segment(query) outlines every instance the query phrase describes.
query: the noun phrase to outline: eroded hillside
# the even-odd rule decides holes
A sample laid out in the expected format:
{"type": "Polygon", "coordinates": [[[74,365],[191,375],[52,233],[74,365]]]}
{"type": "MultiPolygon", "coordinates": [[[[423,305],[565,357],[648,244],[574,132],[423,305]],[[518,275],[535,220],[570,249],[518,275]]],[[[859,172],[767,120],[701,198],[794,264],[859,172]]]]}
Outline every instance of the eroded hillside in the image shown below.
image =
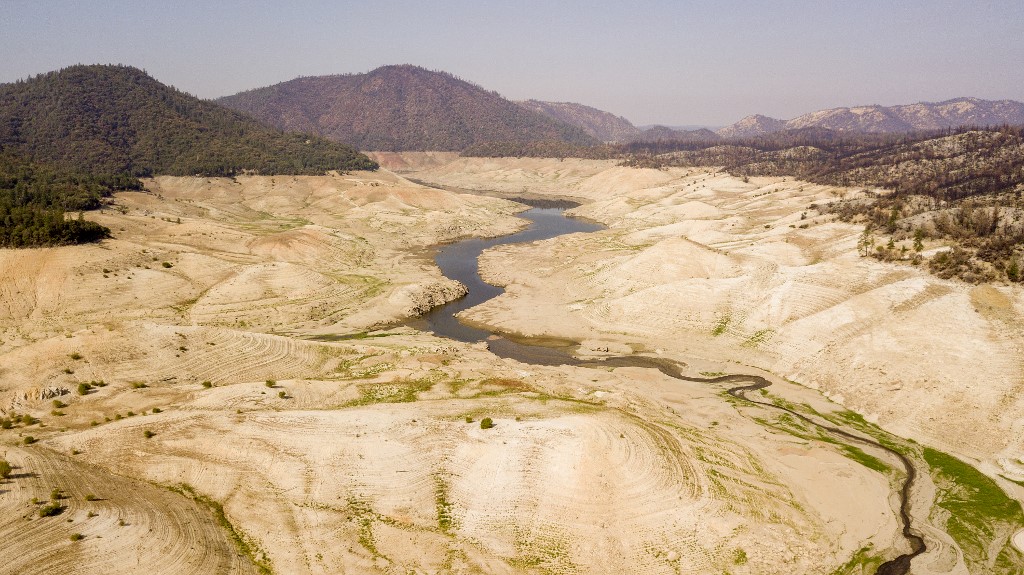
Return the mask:
{"type": "MultiPolygon", "coordinates": [[[[427,247],[467,235],[506,234],[522,224],[511,216],[522,207],[508,201],[423,187],[386,172],[321,177],[158,178],[146,190],[115,195],[116,205],[94,218],[110,228],[116,238],[96,245],[0,252],[0,448],[15,473],[0,484],[0,532],[15,534],[16,545],[0,549],[0,564],[56,568],[68,572],[263,572],[273,573],[862,573],[907,550],[894,496],[904,474],[893,456],[864,444],[854,449],[810,423],[726,395],[724,385],[684,381],[638,367],[542,367],[499,358],[485,344],[462,344],[399,326],[394,322],[459,295],[459,285],[440,276],[427,247]]],[[[990,336],[994,326],[1013,323],[1014,290],[987,291],[933,279],[911,268],[858,259],[852,225],[825,222],[803,206],[830,197],[833,189],[775,179],[748,183],[707,170],[616,168],[610,161],[455,160],[415,176],[458,187],[574,196],[591,201],[577,211],[611,229],[500,249],[485,254],[485,272],[509,293],[474,311],[468,317],[519,334],[565,336],[583,341],[578,353],[596,358],[633,352],[671,360],[695,378],[727,372],[762,373],[775,384],[759,397],[922,455],[920,446],[887,435],[814,391],[755,368],[766,367],[867,414],[886,428],[983,461],[984,469],[1021,480],[1020,448],[1010,434],[1016,404],[1007,402],[1000,420],[987,402],[1016,382],[1005,362],[975,367],[990,377],[988,392],[954,376],[996,347],[977,347],[899,369],[900,354],[929,353],[937,344],[919,322],[962,321],[974,334],[945,333],[955,343],[975,336],[975,346],[1014,345],[990,336]],[[951,399],[953,385],[975,394],[980,429],[953,437],[943,429],[953,418],[927,406],[932,393],[951,399]],[[913,349],[882,352],[887,339],[917,333],[913,349]],[[951,390],[937,392],[905,374],[931,378],[951,390]]],[[[1021,558],[1009,545],[1017,515],[991,522],[966,540],[950,535],[942,495],[961,479],[925,473],[914,487],[914,529],[924,531],[930,550],[915,563],[915,573],[978,573],[978,564],[1011,574],[1021,558]]]]}

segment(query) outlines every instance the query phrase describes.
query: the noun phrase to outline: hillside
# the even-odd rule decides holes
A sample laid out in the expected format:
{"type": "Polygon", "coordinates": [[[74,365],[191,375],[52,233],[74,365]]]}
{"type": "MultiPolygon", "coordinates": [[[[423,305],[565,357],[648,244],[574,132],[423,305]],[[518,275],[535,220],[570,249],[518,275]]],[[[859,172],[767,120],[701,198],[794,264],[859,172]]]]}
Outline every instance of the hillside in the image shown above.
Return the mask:
{"type": "Polygon", "coordinates": [[[231,110],[198,99],[162,84],[135,67],[98,65],[72,67],[0,86],[0,247],[24,247],[81,243],[107,237],[110,230],[81,218],[68,220],[63,211],[98,209],[101,198],[118,189],[139,189],[138,177],[161,174],[223,176],[247,172],[271,174],[321,174],[331,170],[373,169],[377,165],[351,148],[319,138],[277,131],[231,110]]]}
{"type": "Polygon", "coordinates": [[[920,241],[930,238],[943,241],[953,249],[938,253],[927,262],[931,270],[942,278],[956,277],[975,283],[997,280],[1024,281],[1024,216],[1019,199],[1024,189],[1024,129],[1007,127],[996,130],[960,130],[949,133],[905,135],[879,134],[845,134],[817,128],[780,132],[755,139],[730,141],[732,145],[678,146],[676,152],[635,156],[626,163],[637,166],[723,166],[729,173],[747,178],[758,176],[791,176],[821,184],[885,189],[891,192],[854,195],[829,205],[828,210],[845,220],[866,224],[861,252],[887,261],[906,260],[914,264],[924,263],[920,241]]]}
{"type": "Polygon", "coordinates": [[[25,154],[37,162],[51,163],[61,168],[88,174],[173,175],[228,175],[248,171],[270,174],[319,174],[331,170],[372,169],[375,165],[353,149],[317,138],[282,133],[235,112],[201,100],[163,84],[134,67],[93,65],[76,66],[0,86],[0,146],[25,154]]]}
{"type": "Polygon", "coordinates": [[[284,130],[310,132],[366,150],[383,151],[430,150],[455,151],[480,143],[509,141],[520,142],[549,140],[585,144],[598,142],[582,129],[528,109],[487,90],[446,73],[432,71],[408,65],[382,67],[364,74],[305,77],[221,98],[217,102],[284,130]]]}
{"type": "Polygon", "coordinates": [[[778,131],[813,127],[845,131],[892,133],[946,129],[964,126],[1024,125],[1024,103],[1010,100],[991,101],[974,98],[957,98],[937,103],[925,102],[887,107],[877,105],[826,109],[802,115],[787,121],[756,115],[747,117],[734,124],[718,130],[718,134],[724,137],[754,137],[778,131]]]}
{"type": "Polygon", "coordinates": [[[744,118],[738,122],[717,130],[717,134],[725,138],[737,138],[754,137],[766,134],[777,132],[785,129],[786,121],[761,115],[752,115],[744,118]]]}
{"type": "Polygon", "coordinates": [[[569,124],[579,126],[589,135],[603,142],[619,142],[628,141],[640,134],[640,130],[625,118],[582,104],[566,102],[546,102],[532,99],[518,103],[533,111],[540,113],[569,124]]]}
{"type": "Polygon", "coordinates": [[[719,135],[712,131],[705,128],[693,130],[680,130],[665,126],[656,125],[645,129],[629,139],[629,142],[657,142],[661,141],[684,142],[715,142],[723,139],[719,135]]]}

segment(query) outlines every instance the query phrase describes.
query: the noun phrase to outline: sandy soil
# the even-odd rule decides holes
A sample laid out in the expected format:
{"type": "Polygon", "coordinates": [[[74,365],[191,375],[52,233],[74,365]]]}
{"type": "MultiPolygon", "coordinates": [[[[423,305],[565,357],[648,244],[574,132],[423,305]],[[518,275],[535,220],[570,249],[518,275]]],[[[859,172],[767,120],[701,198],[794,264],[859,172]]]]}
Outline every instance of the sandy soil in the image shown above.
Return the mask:
{"type": "MultiPolygon", "coordinates": [[[[725,398],[721,387],[673,380],[654,370],[537,367],[497,358],[479,345],[450,342],[403,327],[342,341],[324,335],[358,333],[416,313],[461,293],[432,266],[424,247],[468,234],[504,234],[520,226],[512,202],[423,188],[383,171],[321,178],[159,178],[143,193],[124,193],[96,219],[113,228],[116,239],[92,246],[0,252],[0,411],[42,420],[0,431],[0,456],[15,464],[15,476],[0,485],[0,563],[19,572],[124,573],[256,572],[262,563],[277,573],[830,573],[866,546],[874,556],[905,551],[892,496],[893,476],[870,470],[830,443],[806,439],[771,412],[725,398]],[[65,511],[54,518],[37,514],[55,488],[63,489],[65,511]],[[85,393],[77,393],[80,382],[101,382],[85,393]]],[[[579,337],[590,355],[645,350],[687,363],[692,374],[769,368],[869,409],[883,398],[857,366],[880,365],[885,338],[904,337],[884,317],[931,306],[948,315],[963,298],[980,306],[963,329],[990,330],[996,321],[1011,335],[1016,291],[978,291],[847,256],[850,228],[809,217],[810,228],[800,229],[800,209],[832,190],[765,181],[749,184],[696,172],[622,171],[602,162],[456,161],[416,173],[456,187],[504,186],[505,191],[564,192],[592,201],[579,212],[611,225],[610,231],[494,251],[486,259],[488,276],[510,284],[509,293],[469,316],[511,331],[579,337]],[[846,371],[840,393],[814,362],[832,362],[833,377],[846,371]],[[852,269],[859,280],[836,277],[852,269]],[[772,325],[773,336],[754,336],[772,325]],[[711,333],[728,316],[720,336],[711,333]]],[[[771,374],[773,394],[826,413],[840,408],[817,393],[771,374]]],[[[866,409],[892,428],[936,437],[925,405],[901,425],[890,411],[866,409]]],[[[981,439],[967,434],[955,444],[990,458],[1020,459],[1005,436],[997,455],[972,447],[981,439]]],[[[954,550],[914,573],[960,573],[954,550]]],[[[933,378],[970,362],[969,350],[959,350],[946,367],[919,366],[933,378]]],[[[929,315],[931,323],[959,321],[959,316],[929,315]]]]}
{"type": "Polygon", "coordinates": [[[888,264],[857,256],[855,245],[861,228],[837,222],[812,208],[851,191],[777,178],[758,178],[746,183],[712,169],[639,170],[615,167],[611,162],[463,159],[416,176],[466,189],[490,185],[507,190],[525,188],[536,193],[564,193],[590,201],[574,212],[609,225],[610,230],[565,240],[494,249],[482,261],[488,280],[509,285],[507,294],[467,313],[469,319],[513,332],[548,334],[576,339],[594,338],[656,346],[666,353],[712,357],[765,368],[818,390],[893,431],[984,462],[1017,480],[1024,479],[1024,470],[1012,463],[1024,459],[1024,379],[1019,368],[1024,342],[1023,289],[1000,285],[975,286],[938,279],[910,265],[888,264]]]}

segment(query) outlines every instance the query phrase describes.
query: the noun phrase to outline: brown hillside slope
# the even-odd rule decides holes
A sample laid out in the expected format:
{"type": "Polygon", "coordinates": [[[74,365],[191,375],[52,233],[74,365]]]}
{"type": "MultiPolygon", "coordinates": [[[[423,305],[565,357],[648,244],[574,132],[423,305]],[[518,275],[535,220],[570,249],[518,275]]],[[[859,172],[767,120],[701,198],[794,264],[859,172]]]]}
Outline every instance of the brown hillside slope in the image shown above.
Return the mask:
{"type": "Polygon", "coordinates": [[[410,65],[384,66],[365,74],[305,77],[219,99],[218,103],[249,114],[276,127],[291,131],[307,131],[366,150],[396,151],[409,150],[460,150],[480,142],[558,140],[579,143],[596,143],[582,129],[529,110],[492,92],[443,72],[437,72],[410,65]]]}

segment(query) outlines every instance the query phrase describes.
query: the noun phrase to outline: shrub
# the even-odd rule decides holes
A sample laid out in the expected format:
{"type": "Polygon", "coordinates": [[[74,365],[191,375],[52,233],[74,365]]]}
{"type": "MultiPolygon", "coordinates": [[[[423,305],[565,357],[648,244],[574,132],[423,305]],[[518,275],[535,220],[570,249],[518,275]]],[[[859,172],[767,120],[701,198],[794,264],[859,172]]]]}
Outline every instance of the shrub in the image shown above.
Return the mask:
{"type": "Polygon", "coordinates": [[[88,494],[84,496],[85,501],[94,501],[97,499],[95,495],[91,494],[88,494]]]}
{"type": "Polygon", "coordinates": [[[278,397],[283,399],[286,398],[286,392],[282,390],[283,391],[279,391],[278,396],[278,397]]]}
{"type": "Polygon", "coordinates": [[[36,442],[38,440],[32,436],[25,436],[22,442],[26,445],[30,445],[36,442]]]}
{"type": "Polygon", "coordinates": [[[12,428],[14,424],[10,419],[4,418],[5,419],[0,419],[0,429],[10,429],[12,428]]]}
{"type": "Polygon", "coordinates": [[[466,423],[471,423],[474,421],[472,417],[470,416],[466,416],[465,419],[466,423]]]}
{"type": "Polygon", "coordinates": [[[6,460],[0,459],[0,479],[8,479],[12,471],[12,467],[6,460]]]}
{"type": "Polygon", "coordinates": [[[152,413],[157,414],[162,412],[163,411],[159,408],[153,408],[152,411],[152,413]]]}
{"type": "Polygon", "coordinates": [[[486,417],[481,420],[480,425],[481,429],[488,429],[493,427],[494,425],[492,419],[488,417],[486,417]]]}
{"type": "Polygon", "coordinates": [[[69,536],[71,541],[76,542],[81,540],[85,537],[81,534],[79,533],[75,533],[69,536]]]}
{"type": "Polygon", "coordinates": [[[131,382],[131,387],[134,389],[141,389],[149,387],[146,383],[142,382],[131,382]]]}
{"type": "Polygon", "coordinates": [[[83,356],[77,352],[73,352],[68,356],[73,360],[78,360],[82,359],[83,356]]]}
{"type": "Polygon", "coordinates": [[[22,424],[27,426],[32,425],[39,421],[27,413],[21,416],[21,420],[22,424]]]}
{"type": "Polygon", "coordinates": [[[152,431],[147,429],[148,430],[145,430],[143,434],[146,439],[153,438],[151,437],[155,436],[155,432],[152,431]]]}
{"type": "Polygon", "coordinates": [[[213,385],[211,381],[207,380],[202,382],[202,386],[205,388],[212,388],[213,385]]]}
{"type": "Polygon", "coordinates": [[[49,517],[58,515],[65,509],[57,502],[52,502],[40,508],[38,512],[39,517],[49,517]]]}
{"type": "Polygon", "coordinates": [[[56,409],[61,409],[67,407],[67,404],[66,404],[59,400],[55,399],[52,402],[52,406],[56,409]]]}
{"type": "Polygon", "coordinates": [[[266,379],[265,385],[266,387],[271,388],[275,387],[276,383],[276,381],[272,379],[268,379],[267,381],[266,379]]]}
{"type": "Polygon", "coordinates": [[[174,267],[172,266],[174,265],[169,262],[164,261],[161,264],[163,268],[167,268],[168,269],[174,267]]]}
{"type": "Polygon", "coordinates": [[[78,383],[77,390],[78,395],[87,395],[92,388],[92,385],[88,383],[78,383]]]}

